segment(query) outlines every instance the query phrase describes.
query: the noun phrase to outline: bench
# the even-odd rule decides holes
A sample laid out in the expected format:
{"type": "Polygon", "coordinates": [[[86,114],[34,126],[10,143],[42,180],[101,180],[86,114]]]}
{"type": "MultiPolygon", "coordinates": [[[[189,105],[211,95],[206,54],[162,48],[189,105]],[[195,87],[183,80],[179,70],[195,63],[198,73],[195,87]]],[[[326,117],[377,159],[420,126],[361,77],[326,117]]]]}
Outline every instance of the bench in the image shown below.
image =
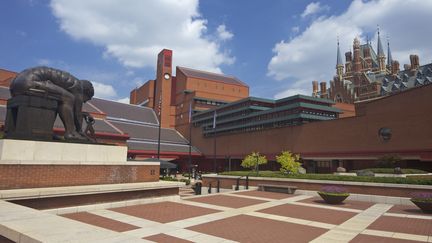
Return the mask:
{"type": "Polygon", "coordinates": [[[299,188],[295,186],[281,185],[262,184],[258,184],[258,191],[262,191],[275,192],[281,193],[294,194],[294,192],[299,188]]]}

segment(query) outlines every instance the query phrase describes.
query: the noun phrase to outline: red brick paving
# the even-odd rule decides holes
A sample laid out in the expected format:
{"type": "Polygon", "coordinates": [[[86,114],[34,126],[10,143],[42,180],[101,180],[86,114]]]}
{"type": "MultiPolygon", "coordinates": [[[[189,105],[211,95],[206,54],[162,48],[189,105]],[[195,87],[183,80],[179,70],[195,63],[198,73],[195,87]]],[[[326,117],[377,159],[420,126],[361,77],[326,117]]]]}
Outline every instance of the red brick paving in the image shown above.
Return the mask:
{"type": "Polygon", "coordinates": [[[190,227],[187,229],[227,239],[241,242],[256,243],[269,242],[273,243],[300,242],[309,242],[327,231],[327,230],[319,228],[268,219],[244,215],[236,216],[203,224],[190,227]]]}
{"type": "Polygon", "coordinates": [[[375,203],[359,201],[350,200],[346,200],[341,204],[334,205],[330,204],[327,204],[322,198],[318,197],[314,197],[312,198],[308,198],[300,201],[298,202],[306,203],[330,206],[340,207],[344,208],[357,209],[364,210],[374,205],[375,203]]]}
{"type": "Polygon", "coordinates": [[[154,235],[143,238],[144,239],[152,241],[159,243],[189,243],[193,241],[190,241],[182,239],[164,234],[156,234],[158,235],[154,235]]]}
{"type": "Polygon", "coordinates": [[[93,214],[86,212],[80,212],[78,213],[64,214],[60,216],[79,221],[85,223],[93,225],[107,229],[119,232],[122,232],[136,229],[141,228],[136,226],[125,223],[108,218],[93,214]]]}
{"type": "Polygon", "coordinates": [[[382,216],[369,226],[368,229],[388,231],[422,235],[432,235],[432,220],[428,219],[423,219],[405,218],[389,216],[382,216]]]}
{"type": "Polygon", "coordinates": [[[356,215],[356,213],[340,211],[327,209],[317,208],[306,206],[295,205],[287,204],[277,206],[258,211],[259,212],[289,217],[320,222],[334,224],[340,224],[344,222],[352,217],[356,215]]]}
{"type": "Polygon", "coordinates": [[[415,241],[399,239],[392,238],[386,237],[381,237],[368,235],[364,235],[360,234],[350,241],[350,243],[411,243],[418,242],[420,241],[415,241]]]}
{"type": "Polygon", "coordinates": [[[250,191],[244,191],[233,193],[236,194],[248,196],[258,197],[272,199],[283,199],[295,196],[292,194],[278,193],[272,192],[268,192],[262,191],[252,190],[250,191]]]}
{"type": "Polygon", "coordinates": [[[187,199],[186,200],[203,203],[221,206],[233,208],[239,208],[252,205],[268,202],[263,200],[245,198],[241,198],[233,196],[221,195],[215,195],[217,196],[212,196],[202,197],[187,199]]]}
{"type": "Polygon", "coordinates": [[[386,212],[391,213],[408,214],[421,215],[432,216],[431,214],[426,214],[421,211],[417,206],[413,205],[414,206],[402,205],[394,205],[391,209],[386,212]]]}
{"type": "Polygon", "coordinates": [[[146,204],[140,205],[123,207],[110,209],[110,210],[121,213],[145,219],[162,223],[166,223],[193,217],[214,213],[219,212],[218,210],[211,209],[194,206],[192,206],[174,202],[162,202],[158,203],[146,204]]]}

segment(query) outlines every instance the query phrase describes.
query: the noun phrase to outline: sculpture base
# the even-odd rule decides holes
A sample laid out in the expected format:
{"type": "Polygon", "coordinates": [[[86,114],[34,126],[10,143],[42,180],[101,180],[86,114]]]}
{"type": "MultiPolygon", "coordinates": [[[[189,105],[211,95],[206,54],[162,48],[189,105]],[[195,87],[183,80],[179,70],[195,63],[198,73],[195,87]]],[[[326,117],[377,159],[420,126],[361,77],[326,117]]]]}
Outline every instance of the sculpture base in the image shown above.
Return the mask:
{"type": "Polygon", "coordinates": [[[6,138],[26,139],[47,140],[52,140],[53,134],[52,130],[57,114],[58,101],[54,99],[46,97],[31,96],[25,95],[19,95],[9,99],[7,103],[7,111],[5,125],[6,138]]]}
{"type": "Polygon", "coordinates": [[[9,161],[8,163],[46,164],[50,163],[55,164],[60,164],[65,162],[70,164],[89,163],[108,163],[113,162],[117,163],[126,162],[127,156],[127,147],[125,146],[104,145],[96,144],[82,144],[76,143],[54,142],[39,141],[27,140],[2,139],[0,142],[0,163],[3,164],[9,161]]]}

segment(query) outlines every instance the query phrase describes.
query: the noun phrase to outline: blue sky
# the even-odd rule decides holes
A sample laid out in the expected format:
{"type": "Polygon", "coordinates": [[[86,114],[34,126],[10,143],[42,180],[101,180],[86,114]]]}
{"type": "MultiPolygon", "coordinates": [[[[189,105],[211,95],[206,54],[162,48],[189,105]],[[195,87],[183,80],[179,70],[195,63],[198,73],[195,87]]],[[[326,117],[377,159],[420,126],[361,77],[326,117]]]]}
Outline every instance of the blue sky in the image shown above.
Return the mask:
{"type": "Polygon", "coordinates": [[[277,0],[234,1],[226,0],[121,0],[18,0],[1,2],[0,26],[3,31],[0,40],[0,68],[16,71],[41,64],[67,70],[79,78],[95,81],[96,96],[109,99],[126,101],[130,90],[155,77],[156,55],[162,48],[173,49],[174,65],[182,66],[234,75],[250,85],[250,95],[267,98],[280,98],[298,93],[311,94],[311,80],[327,81],[333,78],[335,71],[337,35],[340,40],[342,53],[349,50],[355,36],[365,42],[368,38],[376,46],[376,29],[379,24],[383,43],[389,37],[393,58],[399,60],[402,65],[409,62],[408,55],[414,53],[420,55],[420,64],[430,63],[432,59],[430,47],[432,36],[429,25],[432,21],[432,0],[403,0],[349,1],[331,0],[327,1],[277,0]]]}

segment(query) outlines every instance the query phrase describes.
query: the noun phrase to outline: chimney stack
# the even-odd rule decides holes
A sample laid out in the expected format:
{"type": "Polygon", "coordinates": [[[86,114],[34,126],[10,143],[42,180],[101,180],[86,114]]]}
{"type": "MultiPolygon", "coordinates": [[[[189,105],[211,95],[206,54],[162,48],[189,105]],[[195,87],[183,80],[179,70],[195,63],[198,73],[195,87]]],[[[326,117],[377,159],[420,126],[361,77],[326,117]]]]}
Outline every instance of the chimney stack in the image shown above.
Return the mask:
{"type": "Polygon", "coordinates": [[[418,69],[420,65],[419,64],[419,59],[418,55],[410,55],[411,70],[416,70],[418,69]]]}
{"type": "Polygon", "coordinates": [[[313,97],[317,97],[318,89],[318,81],[312,81],[313,89],[313,97]]]}
{"type": "Polygon", "coordinates": [[[320,83],[320,93],[321,93],[320,97],[323,98],[327,98],[327,95],[326,82],[324,81],[320,83]]]}
{"type": "Polygon", "coordinates": [[[398,61],[392,61],[391,64],[391,71],[392,75],[397,75],[400,70],[400,66],[399,68],[400,65],[398,61]]]}

